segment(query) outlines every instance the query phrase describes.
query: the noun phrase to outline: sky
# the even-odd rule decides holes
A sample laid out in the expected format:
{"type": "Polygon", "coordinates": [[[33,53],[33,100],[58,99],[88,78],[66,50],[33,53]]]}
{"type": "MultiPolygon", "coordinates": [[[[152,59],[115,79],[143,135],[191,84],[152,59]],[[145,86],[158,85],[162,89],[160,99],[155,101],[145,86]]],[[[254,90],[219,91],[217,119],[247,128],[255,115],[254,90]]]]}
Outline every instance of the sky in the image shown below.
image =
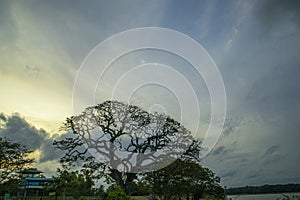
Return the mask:
{"type": "MultiPolygon", "coordinates": [[[[300,183],[299,131],[300,113],[300,33],[300,3],[296,1],[265,0],[261,1],[215,1],[179,1],[175,0],[125,1],[85,1],[73,0],[62,1],[30,0],[26,1],[0,0],[0,88],[1,92],[0,109],[0,136],[10,138],[23,144],[34,150],[37,158],[36,166],[47,174],[53,174],[59,165],[57,161],[62,153],[52,147],[53,139],[67,137],[58,129],[66,118],[74,113],[74,101],[80,101],[72,96],[80,68],[89,54],[97,45],[115,34],[135,28],[150,27],[162,27],[183,33],[197,42],[205,49],[218,68],[226,91],[226,119],[222,134],[210,154],[201,163],[215,172],[222,179],[222,185],[229,187],[237,186],[288,183],[300,183]]],[[[207,122],[210,118],[211,110],[210,94],[203,78],[197,74],[188,62],[174,54],[159,50],[146,49],[138,51],[131,52],[116,59],[100,79],[94,93],[96,102],[101,102],[108,99],[117,82],[136,66],[151,63],[160,63],[170,66],[186,79],[193,88],[199,104],[201,115],[198,134],[207,128],[207,122]]],[[[165,111],[176,119],[180,120],[180,98],[166,86],[151,84],[137,89],[132,96],[131,102],[149,110],[165,111]]],[[[170,74],[163,74],[168,81],[177,80],[170,74]]],[[[138,81],[148,78],[147,74],[135,76],[138,81]]],[[[89,88],[91,73],[83,84],[89,88]]],[[[191,124],[196,123],[195,116],[190,115],[191,124]]],[[[147,69],[154,69],[157,65],[149,65],[147,69]]],[[[179,90],[184,89],[182,84],[177,84],[179,90]]],[[[190,110],[196,109],[191,103],[190,110]]],[[[159,71],[153,77],[163,72],[159,71]]],[[[84,93],[79,97],[85,98],[84,93]]]]}

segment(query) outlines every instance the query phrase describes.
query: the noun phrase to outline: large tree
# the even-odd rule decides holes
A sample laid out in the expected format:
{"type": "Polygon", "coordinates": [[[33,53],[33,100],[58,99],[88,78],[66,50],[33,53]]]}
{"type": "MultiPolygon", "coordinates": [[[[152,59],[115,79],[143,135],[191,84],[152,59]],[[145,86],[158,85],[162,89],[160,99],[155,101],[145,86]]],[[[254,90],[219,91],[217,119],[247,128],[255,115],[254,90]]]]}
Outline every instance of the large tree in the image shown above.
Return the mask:
{"type": "Polygon", "coordinates": [[[28,153],[29,155],[32,151],[27,149],[26,147],[21,145],[21,144],[13,142],[5,138],[0,138],[0,186],[5,183],[13,180],[18,178],[19,176],[18,172],[25,167],[29,166],[34,160],[35,159],[32,159],[28,158],[28,153]]]}
{"type": "Polygon", "coordinates": [[[136,177],[137,173],[154,170],[164,167],[179,158],[183,157],[198,160],[201,149],[200,146],[200,141],[195,140],[190,132],[178,122],[164,114],[156,113],[149,113],[142,109],[134,105],[130,105],[116,101],[106,101],[102,103],[88,108],[84,112],[79,115],[68,118],[63,127],[64,130],[73,132],[73,136],[59,141],[55,141],[54,144],[58,148],[67,152],[61,159],[63,166],[68,167],[78,164],[93,170],[99,176],[105,176],[107,179],[116,183],[129,193],[131,184],[136,177]]]}

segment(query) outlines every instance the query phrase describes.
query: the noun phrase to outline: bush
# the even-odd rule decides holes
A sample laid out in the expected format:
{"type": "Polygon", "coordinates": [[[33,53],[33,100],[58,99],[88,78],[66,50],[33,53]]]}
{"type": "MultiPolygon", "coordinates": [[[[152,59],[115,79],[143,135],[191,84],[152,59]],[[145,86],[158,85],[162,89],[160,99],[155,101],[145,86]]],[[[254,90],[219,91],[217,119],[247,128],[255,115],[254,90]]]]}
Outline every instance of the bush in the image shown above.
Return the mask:
{"type": "Polygon", "coordinates": [[[281,198],[277,198],[277,200],[300,200],[300,196],[298,195],[290,195],[282,194],[282,197],[281,198]]]}
{"type": "Polygon", "coordinates": [[[108,190],[107,192],[108,196],[108,200],[129,200],[129,198],[126,194],[121,188],[120,186],[114,185],[116,186],[111,186],[108,190]]]}

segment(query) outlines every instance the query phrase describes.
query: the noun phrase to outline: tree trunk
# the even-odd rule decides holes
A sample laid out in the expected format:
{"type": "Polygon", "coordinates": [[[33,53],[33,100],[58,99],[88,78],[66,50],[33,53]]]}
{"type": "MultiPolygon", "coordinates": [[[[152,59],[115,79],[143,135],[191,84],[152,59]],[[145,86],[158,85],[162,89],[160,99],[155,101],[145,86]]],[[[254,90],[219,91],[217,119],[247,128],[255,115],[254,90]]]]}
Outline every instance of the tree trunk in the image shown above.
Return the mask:
{"type": "Polygon", "coordinates": [[[186,194],[186,199],[189,200],[189,193],[186,194]]]}
{"type": "Polygon", "coordinates": [[[136,177],[136,173],[126,173],[125,176],[119,171],[116,169],[111,169],[111,173],[110,175],[113,180],[117,183],[126,194],[129,194],[131,191],[131,185],[136,177]]]}
{"type": "Polygon", "coordinates": [[[126,190],[124,181],[123,181],[122,177],[122,173],[115,169],[111,169],[111,171],[110,175],[112,179],[114,179],[118,186],[119,185],[122,189],[124,191],[126,190]]]}

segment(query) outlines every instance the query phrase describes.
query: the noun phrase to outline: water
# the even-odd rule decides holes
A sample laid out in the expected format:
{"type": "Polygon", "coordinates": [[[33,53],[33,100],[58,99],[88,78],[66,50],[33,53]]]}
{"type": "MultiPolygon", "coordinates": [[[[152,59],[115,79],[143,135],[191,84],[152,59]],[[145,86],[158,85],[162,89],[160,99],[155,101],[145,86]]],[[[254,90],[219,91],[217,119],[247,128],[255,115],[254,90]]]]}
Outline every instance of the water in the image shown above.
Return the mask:
{"type": "MultiPolygon", "coordinates": [[[[227,199],[238,200],[274,200],[281,199],[283,196],[283,194],[255,194],[253,195],[229,195],[228,194],[227,199]]],[[[284,193],[284,195],[287,195],[291,197],[291,196],[295,196],[295,195],[299,197],[298,199],[300,199],[300,193],[284,193]]],[[[296,197],[295,199],[297,199],[296,197]]]]}

